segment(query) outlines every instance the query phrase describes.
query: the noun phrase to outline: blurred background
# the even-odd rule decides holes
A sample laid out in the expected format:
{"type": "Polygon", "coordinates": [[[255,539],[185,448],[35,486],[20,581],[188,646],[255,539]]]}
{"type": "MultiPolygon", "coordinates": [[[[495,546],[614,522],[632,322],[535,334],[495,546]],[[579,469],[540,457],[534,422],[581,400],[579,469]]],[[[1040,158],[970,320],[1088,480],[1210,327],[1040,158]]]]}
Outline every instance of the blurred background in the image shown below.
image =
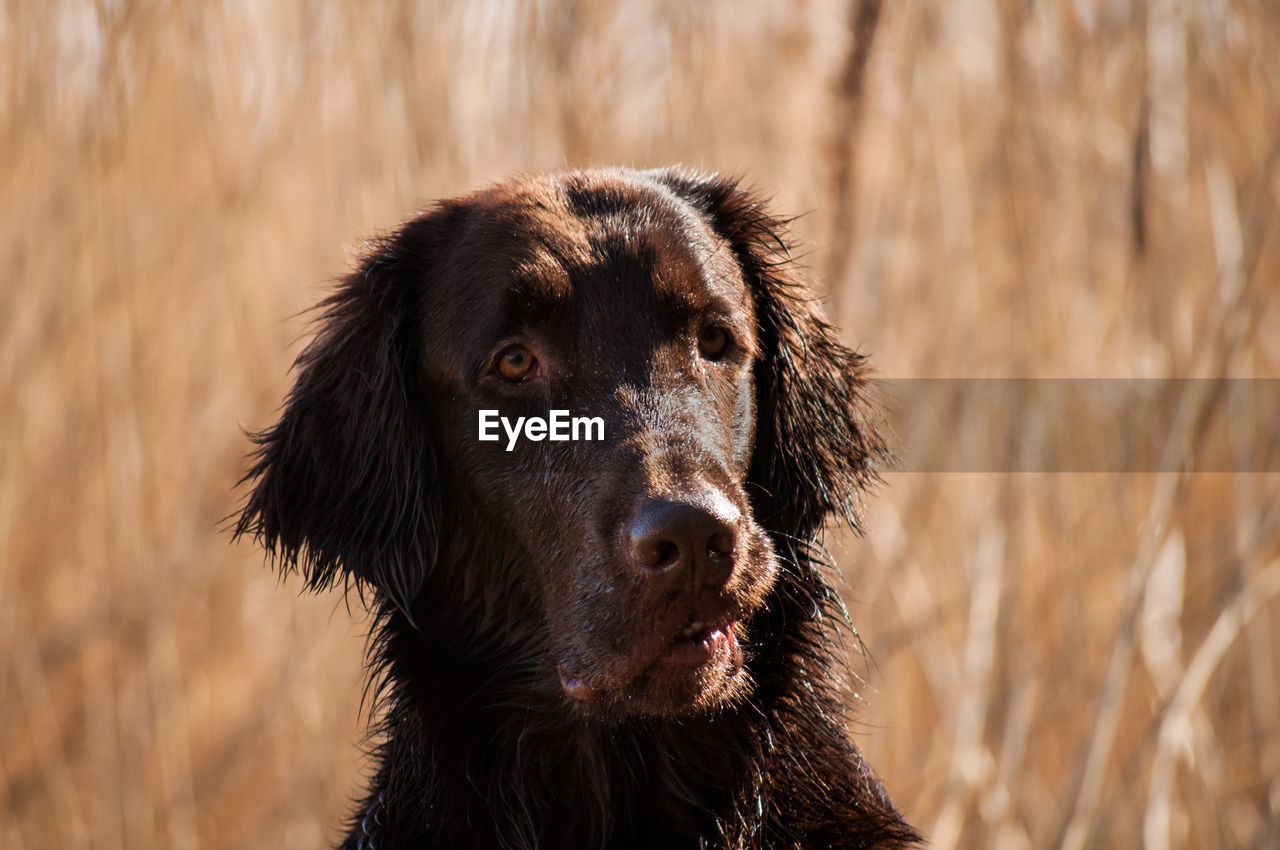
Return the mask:
{"type": "MultiPolygon", "coordinates": [[[[1280,6],[1270,0],[965,0],[947,3],[804,0],[317,3],[7,0],[0,10],[0,472],[0,848],[311,848],[336,840],[349,798],[362,787],[362,625],[337,596],[301,596],[299,581],[279,582],[251,544],[232,544],[219,526],[235,508],[248,428],[272,422],[314,304],[369,237],[433,200],[523,171],[578,164],[684,165],[743,174],[797,220],[802,259],[848,342],[869,353],[883,378],[1280,378],[1280,6]]],[[[902,809],[940,847],[1278,847],[1280,838],[1280,473],[1180,473],[1220,398],[1189,392],[1161,434],[1163,473],[892,472],[869,508],[867,537],[828,536],[868,657],[850,652],[860,683],[854,736],[902,809]]]]}

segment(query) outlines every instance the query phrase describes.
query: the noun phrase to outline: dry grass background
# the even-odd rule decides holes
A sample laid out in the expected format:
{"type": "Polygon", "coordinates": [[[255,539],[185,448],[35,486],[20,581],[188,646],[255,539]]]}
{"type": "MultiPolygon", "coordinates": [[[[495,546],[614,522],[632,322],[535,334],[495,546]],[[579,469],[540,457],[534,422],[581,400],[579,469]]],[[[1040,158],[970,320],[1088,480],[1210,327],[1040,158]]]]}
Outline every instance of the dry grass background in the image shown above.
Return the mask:
{"type": "MultiPolygon", "coordinates": [[[[889,377],[1280,377],[1280,7],[1270,0],[859,2],[394,2],[365,4],[7,0],[0,18],[0,539],[0,848],[313,847],[335,838],[346,798],[360,786],[360,630],[336,598],[301,597],[264,568],[259,553],[220,534],[247,446],[238,426],[269,423],[307,325],[301,317],[366,236],[426,202],[522,170],[586,163],[683,164],[745,173],[792,213],[837,322],[889,377]]],[[[834,537],[852,611],[871,652],[856,737],[902,807],[942,847],[1275,847],[1280,845],[1280,475],[1159,474],[892,474],[871,508],[868,538],[834,537]]],[[[1215,399],[1192,397],[1162,435],[1171,471],[1196,440],[1215,399]]]]}

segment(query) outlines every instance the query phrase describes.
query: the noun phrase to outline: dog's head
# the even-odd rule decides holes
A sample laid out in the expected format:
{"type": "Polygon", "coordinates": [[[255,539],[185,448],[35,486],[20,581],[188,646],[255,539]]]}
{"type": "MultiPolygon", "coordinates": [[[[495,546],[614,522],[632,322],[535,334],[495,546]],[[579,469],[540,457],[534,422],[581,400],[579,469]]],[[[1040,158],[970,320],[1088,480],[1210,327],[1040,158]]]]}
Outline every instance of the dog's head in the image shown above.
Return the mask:
{"type": "Polygon", "coordinates": [[[830,511],[850,517],[884,447],[869,422],[861,357],[841,346],[788,266],[781,224],[732,181],[668,171],[609,170],[561,173],[521,179],[441,204],[377,244],[329,301],[278,424],[260,434],[251,495],[237,525],[319,588],[349,573],[426,632],[440,628],[519,641],[569,701],[592,713],[668,715],[717,708],[750,688],[751,621],[830,511]]]}

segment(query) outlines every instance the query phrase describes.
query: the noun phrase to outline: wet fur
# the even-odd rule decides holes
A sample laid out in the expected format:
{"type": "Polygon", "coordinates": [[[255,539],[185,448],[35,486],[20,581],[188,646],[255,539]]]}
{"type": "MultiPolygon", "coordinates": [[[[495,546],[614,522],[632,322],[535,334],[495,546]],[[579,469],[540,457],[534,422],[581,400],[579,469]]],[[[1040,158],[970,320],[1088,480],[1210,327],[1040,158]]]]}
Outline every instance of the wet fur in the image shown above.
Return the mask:
{"type": "Polygon", "coordinates": [[[647,184],[676,197],[729,245],[754,302],[758,355],[753,369],[756,409],[755,441],[746,483],[752,514],[769,535],[782,570],[750,624],[749,683],[718,710],[680,718],[599,716],[568,702],[548,671],[544,637],[528,576],[512,559],[516,541],[500,522],[480,523],[465,494],[449,493],[431,427],[432,392],[422,384],[421,287],[454,270],[439,263],[475,200],[445,202],[370,247],[359,269],[344,279],[322,308],[317,336],[298,360],[296,381],[277,424],[258,434],[248,497],[235,532],[258,539],[281,570],[298,572],[317,591],[354,578],[376,616],[369,653],[377,704],[376,773],[354,816],[343,848],[757,848],[900,847],[916,840],[848,738],[839,672],[847,615],[825,577],[816,537],[832,513],[857,527],[860,501],[886,455],[867,399],[864,358],[841,345],[791,268],[784,224],[732,180],[673,171],[616,171],[556,176],[601,187],[607,202],[610,182],[647,184]]]}

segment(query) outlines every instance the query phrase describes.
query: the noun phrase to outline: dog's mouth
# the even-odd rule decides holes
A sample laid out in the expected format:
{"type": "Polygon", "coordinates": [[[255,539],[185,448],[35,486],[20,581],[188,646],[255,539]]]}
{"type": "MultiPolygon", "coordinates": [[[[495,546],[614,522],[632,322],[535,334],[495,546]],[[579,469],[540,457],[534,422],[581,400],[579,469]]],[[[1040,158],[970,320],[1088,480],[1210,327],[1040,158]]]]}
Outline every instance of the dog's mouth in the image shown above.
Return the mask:
{"type": "Polygon", "coordinates": [[[725,656],[739,668],[742,662],[742,650],[737,640],[735,630],[736,622],[731,620],[719,625],[693,621],[686,625],[670,643],[657,662],[662,665],[698,667],[725,656]]]}
{"type": "Polygon", "coordinates": [[[739,621],[727,616],[714,620],[690,619],[669,637],[649,643],[650,649],[631,656],[629,666],[633,672],[599,682],[577,674],[565,663],[558,668],[562,691],[571,701],[586,706],[597,706],[612,714],[677,714],[723,702],[736,687],[745,665],[745,653],[740,639],[741,625],[739,621]]]}
{"type": "Polygon", "coordinates": [[[739,703],[751,693],[753,648],[758,637],[749,625],[765,603],[779,567],[766,540],[743,536],[732,575],[722,586],[658,588],[643,586],[629,594],[597,594],[591,585],[552,621],[552,644],[562,695],[594,718],[620,721],[632,717],[677,717],[719,712],[739,703]]]}

